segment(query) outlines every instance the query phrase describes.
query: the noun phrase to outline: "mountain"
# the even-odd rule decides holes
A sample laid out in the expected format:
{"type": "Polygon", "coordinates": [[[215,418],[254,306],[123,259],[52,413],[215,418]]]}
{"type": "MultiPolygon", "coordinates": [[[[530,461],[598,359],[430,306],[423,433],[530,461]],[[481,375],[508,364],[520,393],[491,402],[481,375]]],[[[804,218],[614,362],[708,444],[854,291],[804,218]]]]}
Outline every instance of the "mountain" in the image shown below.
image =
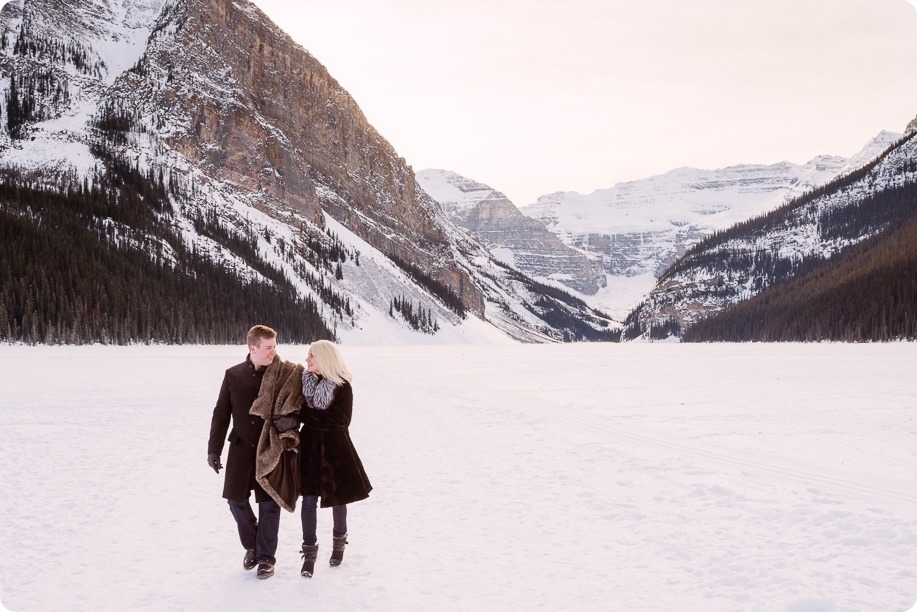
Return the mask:
{"type": "Polygon", "coordinates": [[[450,171],[428,169],[417,172],[417,179],[423,189],[440,204],[453,221],[487,246],[495,257],[526,274],[543,281],[560,283],[583,294],[592,295],[606,284],[605,273],[597,256],[590,257],[562,243],[542,222],[523,215],[505,195],[488,186],[450,171]]]}
{"type": "Polygon", "coordinates": [[[868,164],[796,198],[776,210],[717,232],[701,241],[667,269],[644,303],[628,316],[625,336],[676,337],[706,318],[716,317],[688,338],[821,339],[885,339],[895,337],[913,337],[913,250],[913,223],[917,215],[917,131],[910,127],[907,134],[868,164]]]}
{"type": "Polygon", "coordinates": [[[368,122],[355,101],[313,57],[246,0],[12,0],[0,12],[0,71],[4,102],[0,147],[0,209],[5,223],[22,231],[8,235],[2,273],[10,280],[0,295],[0,336],[32,342],[233,341],[251,321],[279,321],[289,340],[330,336],[377,342],[434,334],[442,341],[464,337],[467,316],[479,317],[520,341],[609,338],[609,321],[583,303],[494,260],[483,245],[459,230],[418,184],[410,166],[368,122]],[[71,273],[77,263],[89,276],[71,273]],[[27,254],[14,268],[14,253],[27,254]],[[29,236],[42,251],[17,236],[29,236]]]}
{"type": "Polygon", "coordinates": [[[882,131],[853,157],[819,156],[803,165],[786,162],[769,165],[741,165],[713,170],[682,168],[645,179],[623,183],[585,195],[572,192],[560,192],[540,197],[536,203],[519,208],[523,214],[541,220],[569,246],[601,256],[608,279],[608,287],[590,302],[622,317],[647,295],[663,272],[691,246],[712,233],[776,208],[793,198],[869,162],[901,136],[882,131]]]}
{"type": "MultiPolygon", "coordinates": [[[[917,211],[901,225],[891,225],[876,235],[843,250],[836,256],[815,265],[785,282],[772,285],[751,297],[695,323],[685,331],[683,341],[734,341],[791,342],[831,340],[853,342],[917,339],[917,211]]],[[[917,183],[912,183],[907,191],[899,192],[901,198],[917,199],[917,183]]]]}

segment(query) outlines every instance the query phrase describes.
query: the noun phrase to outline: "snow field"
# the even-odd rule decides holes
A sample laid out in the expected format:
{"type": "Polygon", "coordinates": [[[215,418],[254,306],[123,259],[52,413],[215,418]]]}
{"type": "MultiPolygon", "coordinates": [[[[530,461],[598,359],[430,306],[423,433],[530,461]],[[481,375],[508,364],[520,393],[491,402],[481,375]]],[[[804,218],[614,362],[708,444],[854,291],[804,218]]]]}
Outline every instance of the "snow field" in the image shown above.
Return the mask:
{"type": "MultiPolygon", "coordinates": [[[[241,568],[242,551],[216,475],[205,464],[206,438],[223,370],[244,358],[245,347],[0,347],[0,406],[6,426],[0,428],[2,539],[12,553],[0,556],[0,600],[9,610],[252,610],[299,604],[325,610],[483,609],[909,611],[917,600],[917,384],[913,376],[917,343],[873,345],[737,345],[619,344],[462,346],[342,346],[355,377],[353,438],[375,488],[370,498],[349,507],[350,540],[343,567],[329,568],[331,512],[319,512],[319,564],[311,581],[299,577],[300,517],[283,512],[276,576],[263,582],[241,568]]],[[[302,360],[306,348],[279,345],[282,358],[302,360]]]]}

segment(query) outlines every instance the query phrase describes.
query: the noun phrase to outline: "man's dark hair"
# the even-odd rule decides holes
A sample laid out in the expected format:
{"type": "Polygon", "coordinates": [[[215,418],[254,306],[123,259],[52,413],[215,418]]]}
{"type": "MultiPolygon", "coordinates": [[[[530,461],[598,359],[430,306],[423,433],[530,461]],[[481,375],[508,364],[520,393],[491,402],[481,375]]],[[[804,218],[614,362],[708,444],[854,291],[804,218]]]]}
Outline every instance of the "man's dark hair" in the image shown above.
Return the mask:
{"type": "Polygon", "coordinates": [[[259,346],[262,339],[271,339],[276,338],[277,332],[273,329],[263,325],[256,325],[251,327],[247,334],[247,344],[250,346],[259,346]]]}

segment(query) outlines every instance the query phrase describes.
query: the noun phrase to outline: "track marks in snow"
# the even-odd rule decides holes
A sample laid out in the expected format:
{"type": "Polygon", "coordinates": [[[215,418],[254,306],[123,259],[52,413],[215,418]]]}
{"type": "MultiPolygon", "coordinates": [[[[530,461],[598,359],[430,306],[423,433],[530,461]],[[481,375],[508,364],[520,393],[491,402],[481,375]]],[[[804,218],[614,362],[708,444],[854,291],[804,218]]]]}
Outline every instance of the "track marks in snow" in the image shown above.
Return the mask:
{"type": "Polygon", "coordinates": [[[815,487],[810,492],[821,496],[822,503],[833,503],[829,494],[823,494],[821,489],[847,496],[859,497],[865,500],[877,499],[903,503],[917,507],[917,495],[910,491],[874,485],[857,480],[839,477],[811,467],[792,467],[784,461],[771,462],[749,456],[740,456],[733,452],[717,451],[715,445],[694,440],[680,439],[672,435],[647,431],[632,423],[620,423],[610,424],[606,421],[552,405],[534,397],[515,394],[508,395],[534,411],[547,414],[556,419],[577,425],[590,432],[601,432],[609,439],[623,440],[653,449],[656,454],[672,456],[685,463],[682,470],[685,475],[713,475],[725,469],[736,469],[772,478],[784,482],[790,481],[815,487]],[[706,465],[698,466],[690,462],[700,462],[706,465]]]}
{"type": "MultiPolygon", "coordinates": [[[[0,379],[5,423],[0,438],[5,467],[0,509],[9,518],[1,534],[19,552],[0,561],[0,591],[10,608],[125,609],[194,609],[282,607],[292,601],[334,609],[500,609],[907,610],[917,598],[917,519],[911,497],[916,487],[891,487],[916,473],[914,430],[907,422],[917,390],[911,378],[913,346],[723,347],[582,345],[485,347],[344,347],[356,380],[352,436],[376,489],[349,511],[350,543],[340,572],[321,564],[311,582],[299,577],[299,515],[282,514],[276,576],[263,582],[239,567],[242,552],[220,491],[222,480],[204,465],[204,445],[222,371],[245,355],[236,347],[10,347],[0,379]],[[860,469],[842,472],[822,455],[852,441],[860,469]],[[851,374],[855,362],[874,364],[860,377],[851,374]],[[710,371],[720,381],[717,396],[710,398],[710,371]],[[804,403],[806,418],[780,406],[804,403]]],[[[319,511],[320,559],[326,559],[330,541],[330,511],[319,511]]],[[[298,348],[284,347],[285,358],[303,354],[298,348]]]]}

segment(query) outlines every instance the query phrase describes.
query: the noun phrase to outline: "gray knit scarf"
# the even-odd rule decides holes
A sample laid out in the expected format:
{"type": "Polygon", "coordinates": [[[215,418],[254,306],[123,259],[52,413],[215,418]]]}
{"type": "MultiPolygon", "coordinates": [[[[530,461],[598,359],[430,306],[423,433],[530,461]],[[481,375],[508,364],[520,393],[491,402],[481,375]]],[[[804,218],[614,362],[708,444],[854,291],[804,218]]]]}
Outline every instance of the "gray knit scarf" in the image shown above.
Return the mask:
{"type": "Polygon", "coordinates": [[[305,370],[302,375],[303,389],[303,394],[307,406],[312,409],[321,410],[327,409],[330,405],[337,387],[333,382],[326,378],[321,378],[305,370]]]}

